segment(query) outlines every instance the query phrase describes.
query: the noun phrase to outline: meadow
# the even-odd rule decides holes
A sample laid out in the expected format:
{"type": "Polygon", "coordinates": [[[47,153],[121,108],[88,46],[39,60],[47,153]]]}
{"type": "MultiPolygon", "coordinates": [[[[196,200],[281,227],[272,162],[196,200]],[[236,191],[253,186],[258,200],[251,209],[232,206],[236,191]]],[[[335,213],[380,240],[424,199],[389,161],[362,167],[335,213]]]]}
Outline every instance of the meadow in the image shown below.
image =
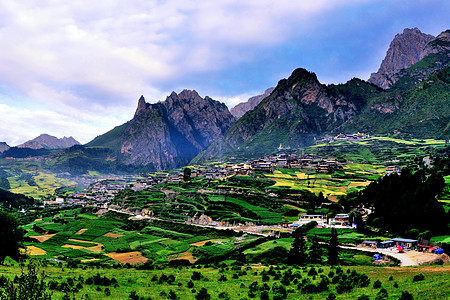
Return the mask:
{"type": "MultiPolygon", "coordinates": [[[[38,270],[45,273],[46,280],[50,285],[53,299],[62,299],[66,294],[77,299],[139,299],[181,299],[210,299],[199,296],[208,294],[213,299],[326,299],[331,293],[338,299],[356,299],[364,294],[371,299],[387,295],[391,299],[397,299],[406,291],[416,299],[446,299],[450,286],[448,279],[450,272],[450,265],[399,268],[366,266],[344,266],[340,267],[311,265],[303,267],[269,266],[254,265],[238,266],[225,262],[215,266],[165,268],[161,270],[143,270],[118,266],[109,268],[86,266],[70,266],[66,264],[48,261],[36,261],[38,270]]],[[[16,263],[10,261],[5,265],[0,266],[0,271],[3,276],[10,278],[20,274],[22,268],[16,263]]]]}

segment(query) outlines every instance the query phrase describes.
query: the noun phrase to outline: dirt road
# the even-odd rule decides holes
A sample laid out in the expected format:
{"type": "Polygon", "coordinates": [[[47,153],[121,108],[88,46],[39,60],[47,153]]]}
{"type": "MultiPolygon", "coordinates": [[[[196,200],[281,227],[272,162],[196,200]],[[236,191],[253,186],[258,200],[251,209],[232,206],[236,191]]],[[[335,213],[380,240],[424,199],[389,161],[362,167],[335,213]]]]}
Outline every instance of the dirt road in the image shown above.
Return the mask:
{"type": "Polygon", "coordinates": [[[402,267],[419,265],[425,263],[431,262],[439,258],[439,255],[430,253],[425,253],[414,251],[407,251],[403,253],[399,253],[395,251],[388,249],[373,249],[362,247],[355,247],[341,246],[339,248],[356,250],[370,252],[375,252],[387,255],[395,258],[400,261],[400,266],[402,267]]]}

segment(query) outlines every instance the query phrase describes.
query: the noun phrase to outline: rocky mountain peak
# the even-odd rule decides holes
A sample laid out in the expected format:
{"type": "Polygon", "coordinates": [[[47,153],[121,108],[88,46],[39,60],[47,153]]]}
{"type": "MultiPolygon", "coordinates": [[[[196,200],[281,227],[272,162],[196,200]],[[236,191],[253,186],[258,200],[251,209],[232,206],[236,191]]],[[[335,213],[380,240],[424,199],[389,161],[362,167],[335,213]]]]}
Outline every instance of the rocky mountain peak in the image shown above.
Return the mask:
{"type": "Polygon", "coordinates": [[[429,42],[430,42],[436,38],[431,35],[422,33],[418,28],[413,28],[411,29],[405,28],[402,33],[395,36],[388,49],[386,55],[381,64],[378,72],[372,73],[368,81],[381,87],[386,89],[393,85],[397,80],[394,75],[400,71],[413,65],[423,58],[423,51],[429,42]]]}
{"type": "Polygon", "coordinates": [[[221,137],[231,126],[235,120],[224,104],[207,97],[203,98],[194,90],[184,90],[179,93],[173,92],[163,101],[155,103],[146,103],[143,96],[139,99],[135,116],[132,120],[95,139],[87,145],[92,146],[102,146],[106,145],[112,150],[116,152],[118,161],[126,165],[135,165],[146,166],[151,169],[169,169],[186,164],[201,151],[205,150],[211,143],[221,137]]]}
{"type": "Polygon", "coordinates": [[[240,103],[238,104],[230,110],[231,114],[237,119],[241,117],[247,112],[254,109],[263,99],[270,95],[275,88],[271,87],[272,88],[266,89],[264,93],[250,98],[245,102],[240,103]]]}
{"type": "Polygon", "coordinates": [[[135,113],[135,116],[142,111],[145,110],[147,104],[143,95],[141,95],[138,101],[138,105],[135,113]]]}

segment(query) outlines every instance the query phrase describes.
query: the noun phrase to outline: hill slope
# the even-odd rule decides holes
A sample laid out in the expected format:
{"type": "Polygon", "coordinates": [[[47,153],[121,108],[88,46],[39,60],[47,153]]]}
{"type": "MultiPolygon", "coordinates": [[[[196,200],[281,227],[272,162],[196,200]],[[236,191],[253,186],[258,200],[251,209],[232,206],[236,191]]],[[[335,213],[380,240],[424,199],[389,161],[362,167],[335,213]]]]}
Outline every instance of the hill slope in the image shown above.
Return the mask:
{"type": "Polygon", "coordinates": [[[281,144],[285,147],[297,147],[309,144],[316,138],[326,133],[333,132],[348,120],[359,113],[364,109],[368,97],[373,97],[381,93],[381,89],[358,79],[351,80],[345,85],[328,87],[319,83],[315,74],[302,69],[296,69],[288,79],[281,80],[271,95],[267,97],[253,110],[248,112],[234,124],[223,139],[217,142],[202,155],[202,159],[210,159],[222,153],[227,156],[234,156],[251,157],[263,155],[272,152],[281,144]]]}

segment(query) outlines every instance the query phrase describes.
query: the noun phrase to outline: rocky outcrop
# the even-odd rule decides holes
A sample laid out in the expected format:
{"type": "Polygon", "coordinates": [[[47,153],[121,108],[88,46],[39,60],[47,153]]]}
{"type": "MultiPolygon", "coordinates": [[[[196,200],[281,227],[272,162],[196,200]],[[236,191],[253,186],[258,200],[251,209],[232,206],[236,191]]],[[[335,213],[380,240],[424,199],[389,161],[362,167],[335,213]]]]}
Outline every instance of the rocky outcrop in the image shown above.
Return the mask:
{"type": "Polygon", "coordinates": [[[446,30],[440,34],[432,41],[427,44],[421,53],[420,59],[422,59],[430,55],[431,54],[441,54],[445,53],[449,58],[450,56],[450,30],[446,30]]]}
{"type": "Polygon", "coordinates": [[[431,35],[422,33],[419,29],[415,28],[411,29],[404,29],[403,34],[397,34],[391,43],[387,52],[386,56],[383,60],[377,73],[372,73],[368,81],[382,88],[386,89],[392,86],[397,80],[395,76],[401,70],[409,67],[416,63],[426,56],[426,52],[424,50],[428,43],[435,39],[435,37],[431,35]]]}
{"type": "Polygon", "coordinates": [[[10,150],[10,146],[6,143],[4,142],[0,142],[0,153],[2,153],[8,150],[9,148],[10,150]]]}
{"type": "Polygon", "coordinates": [[[247,102],[240,103],[234,107],[230,110],[231,114],[237,119],[241,117],[247,112],[254,109],[263,99],[270,95],[270,94],[276,88],[272,87],[268,89],[262,94],[249,98],[247,102]]]}
{"type": "Polygon", "coordinates": [[[72,137],[67,137],[59,138],[46,134],[42,134],[37,137],[31,140],[17,146],[19,148],[42,149],[63,149],[71,147],[75,145],[79,145],[81,144],[72,137]]]}
{"type": "Polygon", "coordinates": [[[171,169],[185,165],[200,152],[206,149],[214,141],[222,137],[235,121],[225,104],[219,102],[208,97],[201,98],[196,91],[184,90],[178,94],[174,92],[164,101],[152,104],[146,102],[143,96],[140,97],[136,111],[132,120],[91,141],[87,146],[107,146],[111,149],[117,151],[118,161],[125,165],[146,166],[150,169],[171,169]]]}

